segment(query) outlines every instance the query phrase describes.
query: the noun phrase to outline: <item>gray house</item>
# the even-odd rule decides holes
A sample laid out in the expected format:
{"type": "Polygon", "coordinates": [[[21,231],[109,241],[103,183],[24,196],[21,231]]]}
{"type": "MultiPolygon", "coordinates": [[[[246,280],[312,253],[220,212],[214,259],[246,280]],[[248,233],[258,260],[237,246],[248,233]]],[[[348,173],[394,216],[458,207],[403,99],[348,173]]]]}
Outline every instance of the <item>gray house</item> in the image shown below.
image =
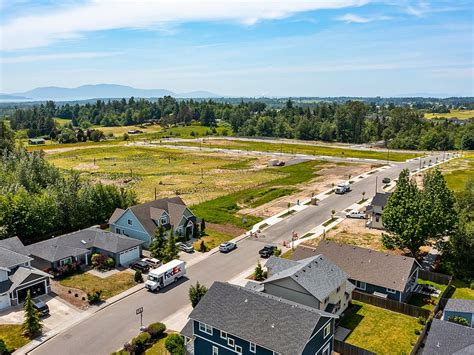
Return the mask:
{"type": "Polygon", "coordinates": [[[352,292],[356,287],[348,281],[349,276],[339,267],[323,255],[318,255],[297,261],[289,260],[272,256],[265,265],[268,272],[268,278],[262,283],[263,287],[263,292],[286,299],[333,314],[340,315],[345,311],[352,299],[352,292]]]}
{"type": "Polygon", "coordinates": [[[443,316],[442,320],[448,321],[450,317],[461,317],[467,320],[471,327],[474,327],[474,300],[454,299],[449,299],[444,309],[443,316]]]}
{"type": "Polygon", "coordinates": [[[138,240],[99,229],[99,228],[92,227],[86,229],[56,237],[30,245],[26,247],[28,251],[34,258],[33,265],[43,270],[56,269],[61,266],[75,262],[82,264],[90,264],[92,254],[97,253],[105,254],[113,258],[117,266],[122,265],[127,265],[139,259],[141,255],[141,247],[143,242],[138,240]]]}
{"type": "Polygon", "coordinates": [[[197,218],[180,197],[175,197],[161,199],[137,205],[130,207],[125,210],[121,209],[116,209],[110,218],[109,223],[111,231],[116,233],[125,235],[143,241],[145,246],[149,246],[157,228],[163,226],[167,232],[172,229],[176,235],[181,235],[192,236],[197,222],[197,218]]]}
{"type": "Polygon", "coordinates": [[[321,254],[328,258],[337,265],[349,275],[349,279],[356,287],[360,291],[370,293],[380,297],[392,299],[402,302],[407,300],[417,285],[418,271],[420,266],[414,258],[393,254],[385,252],[381,252],[346,244],[339,244],[334,242],[322,240],[316,248],[305,246],[300,246],[294,251],[293,260],[299,260],[321,254]]]}
{"type": "Polygon", "coordinates": [[[427,336],[423,350],[423,355],[449,355],[453,354],[460,355],[470,355],[474,354],[474,328],[469,327],[450,322],[445,321],[434,318],[427,336]]]}
{"type": "Polygon", "coordinates": [[[380,229],[384,229],[383,224],[382,217],[383,211],[387,203],[391,193],[381,193],[377,192],[373,198],[369,206],[367,206],[366,211],[368,218],[367,227],[372,228],[380,229]]]}
{"type": "Polygon", "coordinates": [[[257,354],[274,355],[293,355],[297,354],[312,355],[329,355],[333,353],[334,323],[337,316],[274,296],[222,282],[215,282],[191,313],[187,324],[180,333],[185,336],[188,348],[195,354],[223,355],[238,354],[253,355],[257,354]]]}
{"type": "Polygon", "coordinates": [[[32,258],[28,255],[28,251],[23,244],[16,236],[5,240],[0,240],[0,310],[23,302],[29,290],[32,296],[38,296],[50,292],[50,275],[38,270],[31,266],[32,258]]]}

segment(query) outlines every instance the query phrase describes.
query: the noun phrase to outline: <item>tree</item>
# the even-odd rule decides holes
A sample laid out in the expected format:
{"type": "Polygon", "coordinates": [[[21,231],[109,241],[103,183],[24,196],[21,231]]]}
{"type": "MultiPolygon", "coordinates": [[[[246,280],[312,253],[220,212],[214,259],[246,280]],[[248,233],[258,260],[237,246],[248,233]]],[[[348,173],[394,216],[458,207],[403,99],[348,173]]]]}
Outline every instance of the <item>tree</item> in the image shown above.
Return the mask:
{"type": "Polygon", "coordinates": [[[207,246],[205,244],[204,240],[201,240],[199,248],[199,251],[205,253],[203,252],[207,252],[207,246]]]}
{"type": "Polygon", "coordinates": [[[265,278],[264,272],[262,267],[260,263],[261,262],[258,262],[254,271],[254,277],[256,281],[263,281],[265,278]]]}
{"type": "Polygon", "coordinates": [[[25,313],[24,320],[22,327],[24,335],[29,336],[27,337],[33,338],[39,333],[41,332],[42,328],[42,323],[39,312],[33,307],[33,303],[30,292],[28,289],[27,294],[25,301],[24,308],[25,313]]]}
{"type": "Polygon", "coordinates": [[[412,256],[416,256],[420,247],[426,244],[430,234],[430,221],[427,212],[426,200],[422,198],[422,194],[415,182],[410,180],[409,171],[405,168],[400,174],[395,190],[391,195],[383,212],[382,218],[384,226],[388,233],[382,236],[382,241],[385,247],[392,248],[408,249],[412,256]]]}
{"type": "Polygon", "coordinates": [[[184,339],[181,335],[174,333],[176,334],[171,334],[166,337],[165,341],[165,345],[166,349],[170,352],[171,355],[181,355],[185,354],[184,345],[184,339]]]}
{"type": "Polygon", "coordinates": [[[201,234],[202,236],[205,232],[206,227],[205,220],[203,217],[200,224],[201,234]]]}
{"type": "Polygon", "coordinates": [[[0,355],[5,355],[10,354],[10,352],[5,343],[4,340],[0,339],[0,355]]]}
{"type": "Polygon", "coordinates": [[[9,152],[13,150],[14,146],[14,136],[13,132],[7,125],[4,120],[0,120],[0,153],[1,153],[5,150],[9,152]]]}
{"type": "Polygon", "coordinates": [[[205,286],[200,284],[198,280],[195,286],[191,285],[189,289],[189,298],[191,302],[193,308],[195,308],[199,302],[204,296],[206,294],[208,290],[205,286]]]}
{"type": "Polygon", "coordinates": [[[141,283],[143,282],[143,278],[142,273],[140,270],[136,270],[135,273],[134,277],[134,281],[137,283],[141,283]]]}
{"type": "Polygon", "coordinates": [[[166,244],[165,229],[161,224],[156,230],[155,228],[154,237],[151,243],[149,249],[152,256],[161,260],[163,256],[165,249],[166,244]]]}
{"type": "Polygon", "coordinates": [[[164,254],[162,255],[162,259],[165,263],[178,258],[179,250],[177,245],[176,244],[176,239],[174,235],[173,228],[171,228],[169,237],[168,237],[164,251],[164,254]]]}

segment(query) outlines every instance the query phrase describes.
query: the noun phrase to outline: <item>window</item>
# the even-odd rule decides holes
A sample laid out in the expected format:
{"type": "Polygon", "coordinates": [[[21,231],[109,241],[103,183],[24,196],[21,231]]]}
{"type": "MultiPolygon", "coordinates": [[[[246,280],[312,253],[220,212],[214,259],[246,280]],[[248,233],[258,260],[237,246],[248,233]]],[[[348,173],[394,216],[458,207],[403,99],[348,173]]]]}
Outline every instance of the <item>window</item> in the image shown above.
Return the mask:
{"type": "Polygon", "coordinates": [[[340,287],[338,287],[336,291],[338,293],[340,291],[340,287]]]}
{"type": "Polygon", "coordinates": [[[331,324],[329,324],[325,326],[324,330],[323,334],[324,332],[324,337],[325,339],[328,335],[329,337],[329,335],[331,331],[331,324]]]}
{"type": "Polygon", "coordinates": [[[166,224],[167,222],[167,218],[166,217],[162,217],[161,220],[161,224],[166,224]]]}
{"type": "Polygon", "coordinates": [[[62,266],[67,265],[72,263],[72,259],[73,258],[70,257],[60,260],[60,266],[62,266]]]}
{"type": "Polygon", "coordinates": [[[355,284],[357,288],[362,290],[366,290],[366,283],[364,282],[358,281],[357,280],[355,284]]]}
{"type": "Polygon", "coordinates": [[[222,331],[220,331],[220,337],[223,339],[227,339],[228,336],[226,332],[222,331]]]}
{"type": "Polygon", "coordinates": [[[255,353],[256,351],[256,344],[251,342],[250,343],[250,352],[255,353]]]}
{"type": "Polygon", "coordinates": [[[235,350],[237,353],[238,354],[242,354],[242,348],[239,346],[235,346],[235,350]]]}
{"type": "Polygon", "coordinates": [[[379,216],[376,216],[376,222],[379,222],[380,219],[379,216]]]}
{"type": "Polygon", "coordinates": [[[214,346],[212,348],[212,355],[218,355],[218,347],[214,346]]]}
{"type": "Polygon", "coordinates": [[[128,219],[128,222],[127,220],[128,225],[132,225],[132,223],[133,225],[132,220],[128,219]]]}
{"type": "Polygon", "coordinates": [[[322,354],[323,355],[329,355],[331,354],[330,349],[330,344],[329,344],[323,349],[322,354]]]}
{"type": "Polygon", "coordinates": [[[228,340],[228,346],[232,347],[232,349],[235,345],[235,341],[234,339],[229,337],[228,340]]]}
{"type": "Polygon", "coordinates": [[[323,303],[325,304],[329,301],[329,297],[328,297],[324,299],[323,303]]]}
{"type": "Polygon", "coordinates": [[[210,335],[213,335],[213,328],[210,326],[203,323],[199,323],[199,330],[210,335]]]}
{"type": "Polygon", "coordinates": [[[389,293],[395,294],[396,292],[396,290],[388,288],[386,288],[386,291],[389,293]]]}

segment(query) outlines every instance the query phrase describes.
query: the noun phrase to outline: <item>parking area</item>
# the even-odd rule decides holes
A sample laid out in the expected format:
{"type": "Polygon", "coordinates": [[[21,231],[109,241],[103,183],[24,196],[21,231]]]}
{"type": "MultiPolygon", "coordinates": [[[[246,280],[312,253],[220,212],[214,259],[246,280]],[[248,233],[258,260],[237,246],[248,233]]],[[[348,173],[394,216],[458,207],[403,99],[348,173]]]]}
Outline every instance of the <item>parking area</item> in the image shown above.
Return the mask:
{"type": "MultiPolygon", "coordinates": [[[[69,321],[82,312],[64,302],[58,298],[60,297],[53,297],[49,295],[44,295],[36,298],[44,302],[48,305],[50,313],[49,316],[42,317],[43,323],[46,330],[54,329],[65,322],[69,321]]],[[[21,305],[20,305],[4,310],[0,314],[0,324],[20,324],[23,322],[24,312],[21,305]]]]}

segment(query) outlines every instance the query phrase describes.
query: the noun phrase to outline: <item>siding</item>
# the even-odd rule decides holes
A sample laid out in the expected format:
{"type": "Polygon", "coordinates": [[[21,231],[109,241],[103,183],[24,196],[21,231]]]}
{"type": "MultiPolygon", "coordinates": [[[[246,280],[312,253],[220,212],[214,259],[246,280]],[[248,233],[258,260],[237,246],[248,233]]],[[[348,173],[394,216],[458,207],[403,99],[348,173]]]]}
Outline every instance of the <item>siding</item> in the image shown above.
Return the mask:
{"type": "Polygon", "coordinates": [[[325,317],[321,317],[313,333],[313,337],[309,340],[306,346],[303,351],[302,355],[318,355],[322,354],[323,349],[329,344],[330,354],[332,354],[334,340],[335,320],[330,318],[325,317]],[[328,336],[324,339],[324,328],[329,321],[330,327],[331,325],[331,330],[328,336]]]}
{"type": "Polygon", "coordinates": [[[315,297],[310,294],[303,288],[295,282],[289,278],[284,279],[272,281],[271,283],[265,283],[265,292],[274,296],[283,298],[301,304],[318,309],[320,308],[320,303],[315,297]]]}
{"type": "Polygon", "coordinates": [[[112,232],[125,235],[145,242],[146,247],[148,247],[151,241],[151,236],[149,236],[147,232],[135,216],[130,210],[126,210],[122,216],[113,224],[109,225],[112,232]],[[132,220],[132,225],[128,225],[128,220],[132,220]],[[120,233],[117,232],[117,228],[120,229],[120,233]]]}
{"type": "MultiPolygon", "coordinates": [[[[356,288],[358,291],[367,293],[372,294],[375,292],[386,294],[388,298],[393,300],[400,301],[400,291],[396,291],[395,293],[388,293],[385,287],[383,287],[367,283],[366,284],[366,288],[365,290],[357,288],[356,288]]],[[[407,293],[402,293],[401,301],[402,300],[403,301],[408,297],[410,293],[406,292],[407,293]]],[[[356,284],[356,280],[352,279],[348,280],[354,284],[356,284]]]]}

